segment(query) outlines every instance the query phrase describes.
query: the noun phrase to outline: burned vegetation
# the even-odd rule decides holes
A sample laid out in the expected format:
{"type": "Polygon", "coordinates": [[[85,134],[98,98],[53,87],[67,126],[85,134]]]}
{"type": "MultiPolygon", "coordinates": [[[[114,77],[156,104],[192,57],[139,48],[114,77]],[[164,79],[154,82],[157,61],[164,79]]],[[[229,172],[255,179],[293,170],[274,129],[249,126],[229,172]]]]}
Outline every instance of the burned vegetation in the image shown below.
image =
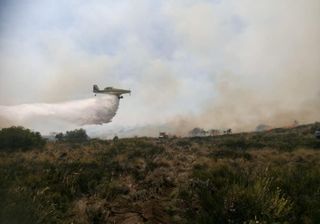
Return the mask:
{"type": "Polygon", "coordinates": [[[289,129],[273,130],[265,132],[234,134],[206,137],[157,139],[153,138],[138,138],[109,140],[89,139],[79,142],[65,138],[55,142],[48,142],[44,145],[34,145],[28,150],[0,150],[0,198],[0,223],[181,223],[318,223],[320,219],[320,140],[314,137],[314,131],[320,127],[319,123],[289,129]]]}

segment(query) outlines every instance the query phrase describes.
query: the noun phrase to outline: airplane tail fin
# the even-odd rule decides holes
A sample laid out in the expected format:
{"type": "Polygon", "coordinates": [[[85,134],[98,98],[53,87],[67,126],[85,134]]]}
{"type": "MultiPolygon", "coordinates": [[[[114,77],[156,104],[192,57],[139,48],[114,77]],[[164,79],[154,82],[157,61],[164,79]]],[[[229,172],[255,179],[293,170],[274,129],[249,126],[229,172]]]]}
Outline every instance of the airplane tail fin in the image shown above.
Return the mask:
{"type": "Polygon", "coordinates": [[[99,90],[98,86],[97,85],[93,85],[93,92],[98,92],[99,90]]]}

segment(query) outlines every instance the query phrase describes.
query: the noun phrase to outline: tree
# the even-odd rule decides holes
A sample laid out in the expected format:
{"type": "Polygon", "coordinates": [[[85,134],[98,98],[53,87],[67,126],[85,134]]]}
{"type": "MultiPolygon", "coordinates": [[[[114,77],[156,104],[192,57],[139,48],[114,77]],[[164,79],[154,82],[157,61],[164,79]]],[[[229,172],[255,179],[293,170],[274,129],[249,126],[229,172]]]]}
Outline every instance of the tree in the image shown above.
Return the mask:
{"type": "Polygon", "coordinates": [[[195,137],[199,137],[206,136],[207,132],[203,129],[199,128],[196,128],[192,129],[189,133],[190,136],[195,137]]]}
{"type": "Polygon", "coordinates": [[[58,134],[58,136],[56,136],[56,138],[67,142],[83,142],[88,140],[89,138],[85,130],[83,129],[76,129],[72,131],[67,131],[66,134],[63,135],[62,133],[58,134]]]}
{"type": "Polygon", "coordinates": [[[4,128],[0,130],[0,149],[14,150],[15,149],[29,149],[33,147],[42,147],[45,145],[45,141],[42,137],[39,132],[34,132],[29,129],[25,129],[24,127],[18,127],[14,126],[9,128],[4,128]]]}
{"type": "Polygon", "coordinates": [[[56,134],[55,138],[59,141],[63,141],[64,136],[63,133],[59,133],[57,134],[56,134]]]}

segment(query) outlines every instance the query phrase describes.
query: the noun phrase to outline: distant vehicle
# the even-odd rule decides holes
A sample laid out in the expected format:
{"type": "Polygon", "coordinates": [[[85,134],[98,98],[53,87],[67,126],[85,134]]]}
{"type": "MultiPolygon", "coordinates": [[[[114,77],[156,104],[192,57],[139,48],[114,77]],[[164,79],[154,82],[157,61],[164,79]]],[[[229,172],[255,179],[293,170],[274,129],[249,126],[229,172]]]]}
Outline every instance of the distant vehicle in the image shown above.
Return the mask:
{"type": "Polygon", "coordinates": [[[320,129],[316,130],[314,134],[317,139],[320,139],[320,129]]]}
{"type": "Polygon", "coordinates": [[[122,94],[127,94],[127,93],[131,94],[131,91],[130,90],[118,89],[111,87],[107,87],[102,90],[99,89],[97,85],[93,85],[93,91],[95,94],[96,95],[97,93],[106,94],[114,95],[118,97],[118,99],[119,99],[123,98],[122,94]]]}
{"type": "Polygon", "coordinates": [[[160,132],[159,135],[159,139],[165,139],[169,138],[169,135],[165,132],[160,132]]]}

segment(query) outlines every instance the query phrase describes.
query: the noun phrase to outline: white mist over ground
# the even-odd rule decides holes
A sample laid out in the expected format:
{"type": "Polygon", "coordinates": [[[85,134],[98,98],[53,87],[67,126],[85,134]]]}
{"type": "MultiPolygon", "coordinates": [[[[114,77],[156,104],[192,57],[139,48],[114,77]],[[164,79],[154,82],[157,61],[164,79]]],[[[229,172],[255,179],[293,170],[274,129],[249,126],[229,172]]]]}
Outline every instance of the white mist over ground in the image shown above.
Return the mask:
{"type": "Polygon", "coordinates": [[[9,106],[0,106],[0,126],[22,125],[28,128],[32,128],[45,131],[55,131],[55,128],[69,128],[95,124],[102,124],[110,122],[115,115],[119,105],[119,100],[116,96],[110,95],[105,95],[101,96],[97,96],[92,98],[49,104],[43,103],[25,104],[9,106]],[[48,127],[52,127],[49,130],[48,127]]]}

